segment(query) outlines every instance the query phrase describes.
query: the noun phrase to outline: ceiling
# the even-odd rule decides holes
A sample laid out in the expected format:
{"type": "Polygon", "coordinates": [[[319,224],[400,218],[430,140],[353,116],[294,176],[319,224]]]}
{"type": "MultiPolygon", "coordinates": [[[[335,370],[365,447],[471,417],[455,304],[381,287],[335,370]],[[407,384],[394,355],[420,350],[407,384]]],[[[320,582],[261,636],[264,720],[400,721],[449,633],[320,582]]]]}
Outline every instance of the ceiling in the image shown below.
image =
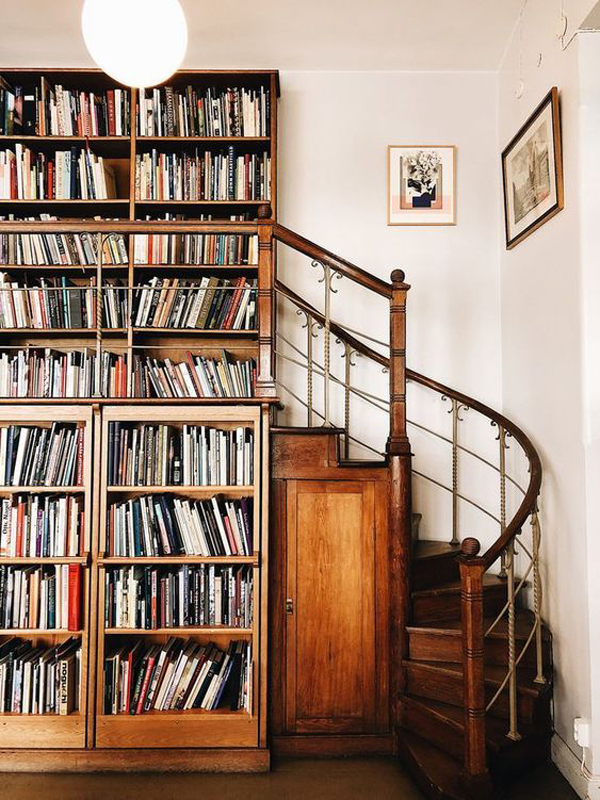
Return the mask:
{"type": "MultiPolygon", "coordinates": [[[[185,66],[197,68],[255,68],[353,70],[492,70],[497,69],[523,0],[352,0],[212,0],[181,0],[188,19],[190,41],[185,66]]],[[[20,0],[5,7],[0,28],[0,61],[7,66],[83,66],[91,64],[81,36],[79,20],[83,0],[20,0]]]]}

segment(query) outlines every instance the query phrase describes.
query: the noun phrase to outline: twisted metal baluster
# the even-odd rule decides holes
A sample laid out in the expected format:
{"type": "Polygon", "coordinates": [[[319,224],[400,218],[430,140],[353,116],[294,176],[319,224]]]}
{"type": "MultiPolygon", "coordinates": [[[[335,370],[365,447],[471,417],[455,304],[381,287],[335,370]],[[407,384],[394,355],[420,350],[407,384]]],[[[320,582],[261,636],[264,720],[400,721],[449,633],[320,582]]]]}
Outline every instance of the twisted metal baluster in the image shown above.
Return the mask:
{"type": "MultiPolygon", "coordinates": [[[[468,407],[460,404],[456,399],[451,398],[451,407],[448,412],[452,417],[452,534],[451,545],[458,545],[460,540],[458,532],[458,515],[459,511],[458,482],[459,469],[458,456],[459,451],[458,442],[458,423],[464,419],[460,417],[460,410],[468,410],[468,407]]],[[[446,395],[442,395],[442,402],[450,399],[446,395]]]]}
{"type": "Polygon", "coordinates": [[[521,737],[518,731],[517,710],[517,686],[516,663],[515,606],[514,579],[515,575],[514,568],[514,545],[512,540],[506,549],[506,566],[508,593],[508,658],[509,680],[509,731],[507,737],[514,741],[519,741],[521,737]]]}
{"type": "Polygon", "coordinates": [[[317,324],[311,315],[303,310],[299,309],[295,312],[299,316],[304,316],[306,321],[302,328],[307,330],[307,351],[306,355],[307,361],[307,401],[306,405],[307,411],[307,423],[308,427],[312,427],[312,423],[314,411],[313,406],[313,376],[314,372],[313,339],[317,337],[317,333],[313,330],[317,324]]]}
{"type": "Polygon", "coordinates": [[[537,500],[531,517],[532,535],[532,550],[534,579],[533,584],[534,604],[534,608],[536,631],[536,675],[534,682],[540,684],[545,684],[546,680],[543,673],[543,657],[542,634],[541,608],[542,596],[541,580],[539,566],[539,550],[541,539],[541,530],[539,522],[537,500]]]}
{"type": "Polygon", "coordinates": [[[323,270],[323,278],[319,280],[319,283],[324,283],[324,315],[325,319],[324,330],[324,420],[323,427],[327,427],[331,426],[330,413],[330,388],[331,366],[331,343],[330,339],[331,313],[331,293],[337,293],[337,290],[332,287],[332,277],[335,275],[340,279],[342,277],[340,273],[335,272],[327,265],[315,260],[311,262],[313,268],[321,267],[323,270]]]}
{"type": "MultiPolygon", "coordinates": [[[[349,454],[350,436],[349,432],[350,424],[350,410],[351,388],[351,367],[356,365],[352,360],[353,355],[358,354],[347,342],[343,342],[344,352],[342,356],[345,360],[344,395],[344,429],[345,433],[344,440],[344,458],[348,460],[349,454]]],[[[343,343],[338,338],[335,343],[343,343]]]]}
{"type": "MultiPolygon", "coordinates": [[[[508,446],[506,442],[507,434],[503,426],[498,426],[499,456],[500,497],[500,522],[501,534],[503,534],[506,528],[506,450],[508,446]]],[[[507,574],[507,556],[506,551],[501,554],[501,567],[499,575],[501,578],[505,578],[507,574]]],[[[496,422],[492,422],[492,426],[496,426],[496,422]]]]}

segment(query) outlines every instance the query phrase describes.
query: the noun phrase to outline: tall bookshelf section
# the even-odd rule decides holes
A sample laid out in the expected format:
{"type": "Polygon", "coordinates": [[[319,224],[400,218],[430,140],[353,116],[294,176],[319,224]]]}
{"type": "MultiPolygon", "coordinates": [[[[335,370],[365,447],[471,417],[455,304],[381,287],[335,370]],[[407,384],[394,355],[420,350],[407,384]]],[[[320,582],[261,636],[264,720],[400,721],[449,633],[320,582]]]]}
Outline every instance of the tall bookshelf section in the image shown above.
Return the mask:
{"type": "MultiPolygon", "coordinates": [[[[269,404],[275,402],[272,374],[272,266],[268,220],[277,207],[277,72],[183,71],[145,95],[116,85],[98,70],[0,69],[0,426],[15,424],[46,426],[65,421],[85,427],[84,480],[80,487],[43,486],[43,492],[81,496],[85,507],[82,552],[72,557],[0,556],[0,567],[52,568],[73,563],[81,568],[81,628],[77,631],[1,629],[0,648],[13,634],[49,648],[75,635],[81,639],[81,679],[79,707],[65,714],[0,711],[0,751],[15,764],[43,769],[67,766],[70,751],[78,750],[78,764],[111,769],[114,763],[146,765],[160,747],[169,764],[252,769],[267,766],[266,638],[268,497],[266,481],[269,404]],[[109,481],[108,466],[113,424],[129,429],[165,425],[174,433],[188,426],[251,431],[254,472],[248,482],[202,485],[202,481],[109,481]],[[173,510],[175,500],[186,503],[189,513],[198,502],[209,503],[234,504],[232,524],[243,502],[251,505],[252,548],[242,553],[231,548],[209,554],[182,549],[118,553],[110,536],[111,510],[116,506],[155,508],[154,499],[173,510]],[[134,686],[112,704],[106,697],[111,665],[119,651],[158,655],[171,638],[191,643],[195,669],[203,659],[221,669],[230,664],[240,688],[236,696],[227,682],[195,686],[176,683],[169,702],[132,704],[134,686]],[[106,611],[110,593],[131,579],[137,593],[124,624],[106,611]],[[146,579],[165,589],[152,621],[138,614],[151,609],[146,579]],[[180,594],[183,574],[191,583],[191,599],[183,613],[180,594]],[[204,617],[196,609],[205,600],[211,607],[204,617]]],[[[0,486],[0,497],[40,492],[40,488],[0,486]]],[[[132,656],[129,677],[141,673],[132,656]]]]}
{"type": "Polygon", "coordinates": [[[61,549],[58,538],[38,524],[35,532],[36,517],[15,514],[9,533],[5,522],[2,534],[0,610],[1,685],[4,708],[0,713],[0,748],[38,748],[51,746],[55,748],[82,748],[89,744],[87,733],[90,661],[90,621],[96,606],[91,596],[92,502],[93,417],[91,408],[63,405],[59,408],[32,406],[24,408],[0,406],[0,431],[13,446],[2,449],[13,452],[13,462],[23,453],[23,464],[36,458],[36,452],[30,448],[28,457],[14,433],[17,426],[23,438],[23,431],[51,430],[54,425],[58,430],[81,431],[82,445],[76,457],[75,479],[64,485],[43,485],[46,476],[42,473],[34,485],[17,485],[11,480],[6,457],[1,458],[5,471],[0,488],[0,500],[20,501],[67,498],[76,498],[80,501],[79,544],[76,555],[68,555],[68,543],[61,549]],[[77,695],[62,709],[47,710],[49,694],[69,690],[67,683],[73,676],[60,676],[60,665],[47,654],[71,638],[78,639],[80,646],[79,665],[71,665],[80,675],[69,689],[77,695]],[[69,601],[69,614],[73,613],[80,624],[73,626],[71,617],[51,620],[44,611],[59,604],[62,569],[74,570],[78,587],[69,601]],[[43,592],[38,588],[18,597],[16,571],[21,573],[21,581],[37,570],[54,585],[51,591],[43,592]],[[19,645],[23,660],[12,658],[8,649],[11,641],[19,645]],[[36,619],[34,628],[26,619],[36,619]],[[50,672],[51,664],[56,664],[56,672],[50,672]]]}

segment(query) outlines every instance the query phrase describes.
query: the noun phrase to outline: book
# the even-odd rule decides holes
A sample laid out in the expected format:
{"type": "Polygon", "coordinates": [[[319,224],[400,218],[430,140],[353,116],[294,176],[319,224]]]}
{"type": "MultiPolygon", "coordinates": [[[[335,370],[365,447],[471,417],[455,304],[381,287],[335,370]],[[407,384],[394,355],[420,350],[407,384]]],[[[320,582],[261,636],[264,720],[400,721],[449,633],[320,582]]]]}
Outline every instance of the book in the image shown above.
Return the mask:
{"type": "Polygon", "coordinates": [[[57,564],[52,566],[36,567],[18,567],[0,566],[0,628],[9,629],[68,630],[74,629],[74,623],[78,623],[77,631],[81,628],[81,565],[57,564]],[[70,566],[76,566],[80,568],[71,579],[70,566]]]}
{"type": "MultiPolygon", "coordinates": [[[[132,369],[132,397],[254,397],[256,379],[256,361],[252,359],[233,359],[224,350],[222,359],[210,358],[188,352],[186,361],[175,362],[170,359],[160,359],[134,354],[132,369]]],[[[2,373],[0,360],[0,378],[2,373]]]]}
{"type": "Polygon", "coordinates": [[[133,680],[125,676],[120,666],[127,661],[130,650],[141,647],[138,642],[119,647],[106,657],[104,667],[104,709],[106,714],[132,713],[141,714],[153,711],[182,711],[193,708],[202,708],[210,712],[224,706],[233,711],[252,713],[251,677],[252,671],[252,643],[245,641],[231,641],[225,651],[213,643],[204,644],[172,636],[164,645],[142,643],[143,653],[135,663],[133,680]]]}
{"type": "Polygon", "coordinates": [[[69,495],[19,494],[0,499],[0,557],[44,557],[74,557],[82,554],[84,543],[84,505],[82,496],[69,495]]]}

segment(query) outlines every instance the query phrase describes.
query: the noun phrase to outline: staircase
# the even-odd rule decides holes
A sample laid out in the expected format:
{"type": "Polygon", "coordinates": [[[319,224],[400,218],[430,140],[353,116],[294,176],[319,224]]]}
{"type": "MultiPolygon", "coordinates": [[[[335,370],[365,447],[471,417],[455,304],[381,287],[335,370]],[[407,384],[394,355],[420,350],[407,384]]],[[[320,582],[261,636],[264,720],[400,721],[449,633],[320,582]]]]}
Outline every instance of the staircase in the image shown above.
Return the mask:
{"type": "Polygon", "coordinates": [[[539,457],[532,443],[517,425],[483,403],[406,368],[406,302],[409,288],[401,271],[394,271],[389,284],[270,220],[270,209],[262,209],[259,222],[263,283],[270,273],[277,301],[277,319],[269,321],[262,340],[266,349],[269,332],[274,343],[273,353],[263,351],[264,363],[272,357],[273,383],[285,403],[306,415],[302,428],[277,421],[277,433],[328,431],[337,442],[336,454],[329,453],[328,463],[344,471],[353,468],[389,471],[390,589],[391,628],[390,645],[391,717],[397,752],[427,797],[452,800],[483,800],[493,795],[497,788],[549,758],[552,729],[551,704],[552,683],[551,638],[541,616],[542,590],[539,566],[541,531],[538,509],[542,475],[539,457]],[[388,304],[389,341],[377,340],[364,322],[362,331],[334,320],[331,301],[338,292],[339,277],[388,304]],[[274,259],[267,264],[267,251],[272,255],[277,241],[286,252],[307,256],[322,273],[323,301],[319,309],[275,276],[274,259]],[[412,486],[417,481],[444,494],[452,501],[445,539],[420,539],[411,503],[412,486]],[[451,430],[442,430],[406,415],[413,410],[406,396],[412,386],[449,405],[451,430]],[[428,435],[449,449],[451,467],[446,480],[425,470],[408,439],[413,435],[428,435]],[[497,460],[467,447],[460,436],[466,411],[485,419],[497,441],[497,460]],[[461,467],[469,458],[497,480],[498,497],[490,506],[473,499],[461,479],[461,467]],[[368,440],[355,430],[354,403],[366,405],[368,414],[379,414],[388,431],[386,444],[368,440]],[[462,508],[473,510],[496,529],[482,547],[479,538],[464,535],[461,529],[462,508]],[[361,384],[356,376],[358,359],[387,376],[386,393],[377,393],[372,377],[361,384]],[[304,323],[299,334],[290,331],[290,318],[304,323]],[[525,468],[511,474],[517,451],[525,468]]]}

